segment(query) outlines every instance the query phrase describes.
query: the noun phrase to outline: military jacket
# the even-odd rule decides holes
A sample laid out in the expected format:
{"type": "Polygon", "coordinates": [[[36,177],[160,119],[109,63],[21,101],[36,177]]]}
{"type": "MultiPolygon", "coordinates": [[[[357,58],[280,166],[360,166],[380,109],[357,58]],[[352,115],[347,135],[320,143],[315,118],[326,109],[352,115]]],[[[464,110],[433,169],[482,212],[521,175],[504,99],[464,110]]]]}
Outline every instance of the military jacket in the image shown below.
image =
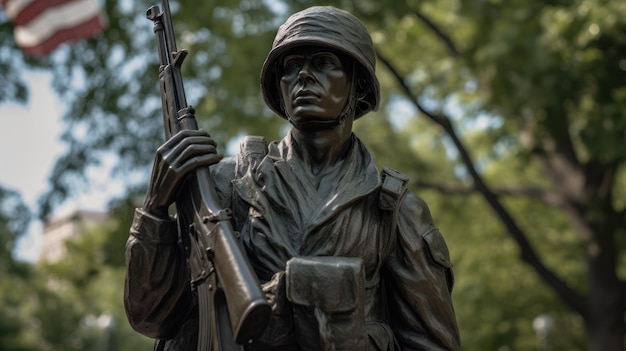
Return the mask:
{"type": "MultiPolygon", "coordinates": [[[[365,330],[370,350],[460,350],[460,342],[451,297],[453,277],[447,246],[424,201],[410,193],[385,202],[380,174],[363,144],[354,134],[351,139],[351,148],[343,160],[324,173],[313,176],[305,171],[307,164],[291,135],[272,143],[259,154],[259,148],[244,148],[238,156],[223,160],[211,169],[220,197],[234,211],[233,225],[241,235],[241,242],[258,277],[275,306],[271,322],[255,349],[262,350],[307,350],[315,333],[297,317],[296,308],[285,297],[284,274],[287,262],[293,257],[341,257],[358,258],[362,264],[365,280],[362,297],[365,330]]],[[[195,350],[197,307],[191,290],[184,256],[177,244],[174,220],[161,220],[137,210],[126,250],[127,268],[125,300],[129,321],[134,328],[145,335],[163,340],[160,346],[166,350],[195,350]]]]}

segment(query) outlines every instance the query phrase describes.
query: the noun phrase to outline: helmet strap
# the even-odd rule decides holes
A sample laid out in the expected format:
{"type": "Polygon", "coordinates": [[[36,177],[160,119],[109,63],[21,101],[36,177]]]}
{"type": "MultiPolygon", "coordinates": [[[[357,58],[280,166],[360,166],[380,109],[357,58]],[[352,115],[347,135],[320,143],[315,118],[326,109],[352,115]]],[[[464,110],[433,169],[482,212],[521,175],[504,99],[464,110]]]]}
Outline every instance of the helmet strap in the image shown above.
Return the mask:
{"type": "Polygon", "coordinates": [[[335,126],[341,125],[350,114],[354,115],[356,107],[357,98],[355,97],[356,93],[356,77],[355,79],[356,71],[356,62],[353,61],[352,68],[351,83],[349,95],[349,98],[344,108],[335,122],[335,126]]]}

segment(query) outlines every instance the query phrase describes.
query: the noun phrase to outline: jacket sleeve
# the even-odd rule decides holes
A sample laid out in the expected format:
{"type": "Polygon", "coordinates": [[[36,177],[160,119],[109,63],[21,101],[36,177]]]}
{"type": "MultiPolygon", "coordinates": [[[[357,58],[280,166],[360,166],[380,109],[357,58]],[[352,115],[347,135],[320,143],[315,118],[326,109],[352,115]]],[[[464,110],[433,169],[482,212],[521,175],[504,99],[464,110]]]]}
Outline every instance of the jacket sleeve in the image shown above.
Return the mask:
{"type": "Polygon", "coordinates": [[[125,307],[129,323],[138,332],[151,338],[168,339],[174,337],[185,319],[187,319],[192,305],[192,297],[185,258],[177,242],[177,225],[175,220],[171,218],[167,220],[156,218],[137,208],[126,246],[126,272],[124,296],[125,307]]]}
{"type": "MultiPolygon", "coordinates": [[[[126,246],[126,272],[124,296],[125,308],[129,322],[136,331],[149,337],[160,339],[176,338],[181,328],[186,328],[185,323],[197,317],[197,298],[191,288],[187,262],[182,248],[178,243],[178,234],[177,223],[174,218],[162,219],[154,217],[140,209],[136,209],[128,240],[126,246]]],[[[220,201],[229,205],[231,192],[230,181],[233,176],[235,167],[235,158],[227,158],[210,167],[220,201]]]]}
{"type": "Polygon", "coordinates": [[[386,275],[392,328],[402,350],[460,350],[460,339],[451,297],[453,282],[452,268],[447,247],[442,235],[434,224],[426,203],[421,199],[411,194],[407,194],[402,201],[398,214],[397,237],[387,262],[386,275]]]}

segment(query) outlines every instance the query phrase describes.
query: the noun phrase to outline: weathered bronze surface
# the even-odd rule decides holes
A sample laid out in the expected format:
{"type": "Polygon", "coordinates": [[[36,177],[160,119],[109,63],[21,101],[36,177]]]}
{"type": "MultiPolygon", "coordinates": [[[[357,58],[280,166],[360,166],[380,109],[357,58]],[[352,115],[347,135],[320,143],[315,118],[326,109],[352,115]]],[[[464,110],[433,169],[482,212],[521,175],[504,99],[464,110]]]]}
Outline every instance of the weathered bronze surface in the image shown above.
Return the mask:
{"type": "MultiPolygon", "coordinates": [[[[460,341],[451,299],[453,276],[447,246],[424,201],[406,190],[406,176],[388,168],[378,171],[366,148],[352,132],[353,121],[376,109],[380,99],[373,46],[366,28],[350,13],[331,7],[313,7],[292,15],[279,29],[261,73],[263,95],[268,106],[293,126],[283,139],[267,144],[262,137],[246,137],[237,156],[222,159],[207,132],[186,129],[175,133],[157,151],[151,181],[143,208],[137,209],[126,249],[127,267],[125,304],[131,325],[143,334],[157,339],[157,350],[195,350],[213,345],[213,350],[460,350],[460,341]],[[214,267],[233,263],[225,270],[237,276],[249,264],[272,310],[267,323],[246,335],[247,342],[235,337],[240,346],[217,345],[215,338],[225,338],[238,328],[231,321],[239,318],[240,301],[249,299],[250,279],[238,280],[243,286],[220,290],[224,274],[215,274],[214,267]],[[189,174],[195,182],[200,174],[211,179],[220,209],[201,215],[186,213],[178,206],[177,220],[166,215],[169,205],[191,195],[189,183],[189,174]],[[202,224],[192,221],[192,229],[180,226],[181,218],[196,218],[215,223],[227,222],[239,235],[239,245],[247,258],[243,264],[221,247],[213,229],[203,233],[202,224]],[[188,245],[200,233],[208,239],[201,240],[209,265],[208,277],[197,280],[188,245]],[[201,322],[208,303],[200,298],[198,283],[210,281],[210,314],[228,309],[206,325],[201,322]],[[209,166],[209,174],[197,172],[209,166]]],[[[199,211],[193,207],[184,211],[199,211]]]]}

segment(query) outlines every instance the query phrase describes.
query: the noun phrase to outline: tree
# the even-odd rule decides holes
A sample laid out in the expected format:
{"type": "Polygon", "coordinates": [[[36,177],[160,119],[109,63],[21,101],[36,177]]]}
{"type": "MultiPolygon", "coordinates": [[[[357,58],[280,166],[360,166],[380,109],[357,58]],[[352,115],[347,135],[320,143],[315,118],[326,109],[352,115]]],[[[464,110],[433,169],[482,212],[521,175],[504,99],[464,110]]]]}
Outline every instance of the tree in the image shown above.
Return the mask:
{"type": "Polygon", "coordinates": [[[127,322],[123,304],[123,299],[125,268],[123,262],[124,250],[115,247],[125,242],[128,226],[123,229],[124,237],[120,236],[120,222],[116,216],[116,211],[112,211],[112,218],[102,224],[90,229],[82,228],[78,237],[66,242],[67,254],[62,260],[52,263],[40,263],[38,269],[46,279],[39,295],[39,307],[36,313],[37,318],[40,322],[41,349],[56,350],[147,350],[151,348],[153,341],[133,331],[127,322]]]}
{"type": "Polygon", "coordinates": [[[15,261],[12,254],[16,241],[22,233],[26,232],[31,214],[19,195],[13,190],[0,187],[0,244],[0,274],[3,278],[0,282],[0,304],[4,307],[0,311],[0,350],[28,351],[36,349],[35,336],[29,326],[31,321],[23,309],[19,308],[24,298],[29,296],[28,280],[32,277],[32,268],[23,263],[15,261]]]}
{"type": "MultiPolygon", "coordinates": [[[[550,1],[524,0],[418,1],[326,1],[351,11],[367,23],[379,54],[378,70],[385,96],[381,111],[358,122],[357,131],[380,160],[411,175],[413,188],[441,213],[440,225],[447,233],[459,276],[455,295],[460,321],[483,321],[479,328],[461,324],[466,349],[493,349],[504,345],[516,349],[531,349],[531,316],[550,310],[561,324],[559,345],[582,349],[576,328],[585,329],[591,350],[624,350],[626,298],[625,255],[626,202],[624,160],[626,77],[625,44],[626,4],[598,0],[550,1]],[[457,240],[465,245],[455,249],[457,240]],[[532,289],[538,280],[543,286],[532,289]]],[[[109,152],[119,157],[118,171],[131,180],[142,174],[141,181],[129,184],[129,188],[142,188],[154,151],[162,140],[156,73],[156,53],[149,22],[140,16],[151,3],[130,4],[111,0],[105,2],[110,26],[103,36],[67,47],[44,60],[33,60],[18,53],[13,44],[1,47],[0,62],[47,69],[54,73],[56,88],[71,107],[66,116],[68,153],[60,158],[50,178],[53,190],[42,202],[43,214],[72,192],[76,179],[84,179],[85,171],[109,152]]],[[[196,105],[200,122],[222,145],[244,133],[262,134],[271,139],[279,135],[284,122],[272,116],[260,99],[258,73],[277,26],[287,14],[313,4],[309,1],[228,1],[194,2],[183,0],[172,4],[179,45],[192,53],[183,67],[189,102],[196,105]]],[[[0,99],[24,99],[25,93],[18,72],[0,71],[8,79],[0,99]]],[[[9,43],[10,25],[0,16],[0,36],[9,43]]]]}
{"type": "MultiPolygon", "coordinates": [[[[458,4],[456,16],[448,16],[459,22],[437,24],[434,5],[427,3],[420,7],[408,8],[394,22],[406,27],[407,37],[414,25],[428,28],[448,52],[441,60],[443,64],[428,67],[437,79],[437,69],[453,58],[452,70],[465,76],[457,91],[432,88],[432,81],[416,82],[399,72],[422,73],[426,68],[419,65],[404,68],[381,53],[380,57],[408,99],[426,116],[445,131],[458,152],[459,159],[465,166],[470,183],[467,188],[455,191],[476,191],[481,194],[517,245],[521,257],[567,306],[582,317],[592,350],[624,350],[626,298],[626,283],[617,268],[624,263],[624,232],[626,213],[623,195],[619,185],[624,183],[624,152],[618,141],[626,136],[623,108],[626,88],[626,65],[618,53],[623,51],[626,39],[623,34],[625,23],[618,19],[626,6],[601,2],[543,2],[521,1],[508,2],[478,1],[458,4]],[[497,125],[482,135],[493,140],[492,156],[503,156],[498,147],[505,147],[537,169],[542,181],[532,181],[525,184],[488,183],[458,133],[452,119],[443,108],[425,109],[423,99],[460,99],[467,96],[468,84],[474,86],[475,97],[464,104],[471,106],[478,104],[477,114],[463,117],[466,122],[488,115],[497,125]],[[550,205],[567,217],[569,229],[579,235],[580,254],[577,259],[586,261],[587,280],[585,288],[578,288],[561,273],[558,266],[549,266],[547,257],[541,255],[533,238],[538,228],[526,228],[505,205],[502,198],[508,195],[519,195],[534,199],[537,206],[550,205]],[[466,45],[458,46],[455,39],[461,40],[466,45]]],[[[421,183],[442,190],[454,191],[448,184],[421,183]]],[[[458,84],[458,76],[454,74],[445,81],[458,84]]],[[[492,158],[485,161],[488,166],[499,161],[492,158]]]]}
{"type": "MultiPolygon", "coordinates": [[[[3,278],[0,282],[0,303],[3,307],[0,311],[0,349],[8,351],[63,350],[127,350],[150,349],[152,341],[134,332],[126,322],[122,304],[124,275],[123,250],[111,248],[113,242],[124,244],[125,238],[112,239],[119,225],[114,219],[92,231],[83,230],[79,240],[67,243],[69,253],[66,259],[54,264],[41,264],[36,267],[13,259],[12,254],[16,240],[27,228],[31,213],[16,192],[8,189],[0,188],[0,240],[3,244],[0,250],[0,273],[3,278]]],[[[127,236],[127,227],[123,230],[127,236]]]]}

